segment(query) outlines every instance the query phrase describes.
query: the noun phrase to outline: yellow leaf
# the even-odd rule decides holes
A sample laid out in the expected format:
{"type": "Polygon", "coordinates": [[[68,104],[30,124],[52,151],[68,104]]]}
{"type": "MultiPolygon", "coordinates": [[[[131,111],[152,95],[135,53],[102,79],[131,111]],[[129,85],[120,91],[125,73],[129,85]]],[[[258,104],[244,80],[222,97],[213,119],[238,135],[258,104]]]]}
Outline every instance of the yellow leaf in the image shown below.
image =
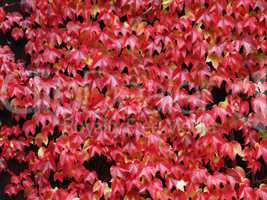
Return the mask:
{"type": "Polygon", "coordinates": [[[197,131],[197,132],[200,136],[201,137],[206,135],[207,129],[204,123],[200,122],[202,123],[200,123],[195,127],[197,131]]]}
{"type": "Polygon", "coordinates": [[[95,194],[93,196],[93,200],[99,200],[98,196],[95,194]]]}
{"type": "Polygon", "coordinates": [[[170,4],[173,0],[163,0],[162,3],[163,9],[165,10],[170,4]]]}
{"type": "Polygon", "coordinates": [[[185,15],[181,18],[188,19],[188,18],[194,20],[196,19],[194,18],[196,18],[194,13],[192,11],[185,9],[185,15]]]}
{"type": "Polygon", "coordinates": [[[42,141],[43,144],[47,145],[48,143],[48,137],[46,136],[42,133],[38,133],[35,138],[35,140],[38,140],[42,141]]]}
{"type": "Polygon", "coordinates": [[[131,26],[125,21],[123,24],[123,25],[125,28],[129,28],[131,26]]]}
{"type": "Polygon", "coordinates": [[[164,187],[163,190],[166,194],[167,193],[169,192],[168,188],[164,187]]]}
{"type": "Polygon", "coordinates": [[[184,192],[184,188],[187,184],[182,178],[180,181],[179,179],[176,183],[176,188],[184,192]]]}
{"type": "Polygon", "coordinates": [[[225,100],[219,103],[220,106],[224,108],[227,108],[228,104],[229,106],[228,99],[226,97],[225,100]]]}
{"type": "Polygon", "coordinates": [[[136,30],[137,35],[141,35],[144,31],[145,30],[146,22],[139,22],[141,23],[138,22],[134,24],[133,24],[132,28],[135,32],[136,30]]]}
{"type": "Polygon", "coordinates": [[[113,6],[116,2],[116,0],[110,0],[110,1],[113,6]]]}
{"type": "Polygon", "coordinates": [[[97,4],[96,6],[92,7],[91,12],[91,14],[94,18],[96,16],[99,11],[99,8],[97,4]]]}
{"type": "Polygon", "coordinates": [[[177,64],[176,66],[173,62],[170,66],[171,69],[174,70],[177,68],[177,64]]]}
{"type": "Polygon", "coordinates": [[[213,158],[214,163],[218,163],[220,160],[220,158],[216,152],[214,155],[214,160],[213,158]]]}
{"type": "Polygon", "coordinates": [[[90,56],[89,56],[88,56],[85,61],[86,64],[90,66],[91,64],[92,66],[93,60],[90,56]]]}
{"type": "Polygon", "coordinates": [[[261,130],[258,132],[260,137],[263,139],[267,139],[267,130],[261,130]]]}
{"type": "Polygon", "coordinates": [[[208,192],[209,191],[207,187],[204,187],[203,192],[208,192]]]}
{"type": "Polygon", "coordinates": [[[99,181],[95,182],[95,183],[93,187],[93,192],[95,192],[99,191],[99,190],[101,186],[101,182],[99,181]]]}
{"type": "Polygon", "coordinates": [[[58,189],[58,187],[54,187],[56,188],[51,188],[51,190],[52,192],[56,192],[58,189]]]}
{"type": "Polygon", "coordinates": [[[44,154],[44,151],[42,147],[41,146],[38,150],[38,154],[37,152],[39,158],[43,158],[44,154]]]}
{"type": "Polygon", "coordinates": [[[235,156],[237,154],[242,157],[244,156],[244,154],[242,150],[241,145],[238,143],[234,145],[234,150],[235,156]]]}
{"type": "Polygon", "coordinates": [[[109,193],[111,193],[112,189],[107,185],[106,184],[104,191],[104,195],[105,195],[109,193]]]}
{"type": "Polygon", "coordinates": [[[206,59],[206,62],[211,62],[214,68],[217,69],[218,65],[218,58],[214,55],[208,55],[206,59]]]}

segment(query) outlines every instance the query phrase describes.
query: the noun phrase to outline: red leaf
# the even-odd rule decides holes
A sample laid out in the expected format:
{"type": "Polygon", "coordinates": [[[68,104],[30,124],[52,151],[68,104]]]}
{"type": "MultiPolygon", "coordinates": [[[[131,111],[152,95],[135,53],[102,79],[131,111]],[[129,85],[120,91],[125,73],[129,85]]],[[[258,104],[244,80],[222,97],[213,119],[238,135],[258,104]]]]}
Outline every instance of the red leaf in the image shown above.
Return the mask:
{"type": "Polygon", "coordinates": [[[226,182],[226,178],[223,174],[219,173],[217,173],[213,175],[209,175],[207,181],[207,185],[210,190],[213,188],[214,185],[216,188],[220,188],[220,184],[223,184],[225,187],[226,182]]]}
{"type": "Polygon", "coordinates": [[[17,40],[23,37],[24,35],[24,33],[22,29],[15,27],[17,28],[14,28],[12,29],[12,33],[11,34],[14,39],[17,40]]]}
{"type": "Polygon", "coordinates": [[[161,108],[163,113],[172,112],[173,108],[173,98],[170,96],[166,96],[162,98],[157,102],[156,106],[157,105],[161,108]]]}
{"type": "Polygon", "coordinates": [[[263,140],[259,145],[258,143],[255,145],[256,149],[256,156],[257,160],[260,156],[262,156],[266,164],[267,162],[267,140],[263,140]]]}

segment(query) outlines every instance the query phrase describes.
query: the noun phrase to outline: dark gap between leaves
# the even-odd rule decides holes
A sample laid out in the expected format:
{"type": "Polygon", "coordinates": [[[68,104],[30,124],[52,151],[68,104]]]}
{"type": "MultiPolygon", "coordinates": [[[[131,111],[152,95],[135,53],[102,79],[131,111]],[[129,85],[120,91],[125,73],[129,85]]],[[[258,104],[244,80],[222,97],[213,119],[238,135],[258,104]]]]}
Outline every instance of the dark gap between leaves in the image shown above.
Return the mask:
{"type": "Polygon", "coordinates": [[[16,41],[12,38],[11,33],[9,30],[8,32],[4,34],[1,31],[0,34],[0,45],[8,45],[13,52],[15,56],[15,60],[21,60],[24,62],[25,66],[28,66],[31,62],[31,56],[25,52],[25,48],[24,48],[28,41],[25,37],[21,38],[16,41]]]}
{"type": "Polygon", "coordinates": [[[88,160],[83,163],[85,164],[83,164],[86,169],[90,171],[94,171],[97,173],[98,179],[104,182],[110,183],[112,177],[111,176],[110,170],[111,166],[115,165],[115,161],[111,161],[104,155],[99,155],[97,154],[88,160]]]}
{"type": "Polygon", "coordinates": [[[23,161],[19,161],[16,159],[12,158],[8,160],[7,159],[7,164],[9,169],[14,173],[17,175],[18,175],[22,172],[28,168],[28,163],[23,161]]]}
{"type": "Polygon", "coordinates": [[[49,177],[49,181],[52,188],[57,188],[55,187],[60,188],[67,189],[69,185],[74,179],[71,177],[64,177],[63,181],[61,183],[59,180],[55,180],[54,177],[55,172],[53,171],[51,171],[49,177]]]}
{"type": "Polygon", "coordinates": [[[10,182],[10,174],[8,172],[4,171],[0,172],[0,196],[1,198],[4,194],[4,190],[5,186],[9,184],[10,182]]]}
{"type": "Polygon", "coordinates": [[[226,96],[227,96],[226,90],[225,86],[226,88],[226,81],[223,81],[220,87],[213,87],[211,91],[213,99],[214,104],[218,104],[220,102],[225,101],[226,96]]]}

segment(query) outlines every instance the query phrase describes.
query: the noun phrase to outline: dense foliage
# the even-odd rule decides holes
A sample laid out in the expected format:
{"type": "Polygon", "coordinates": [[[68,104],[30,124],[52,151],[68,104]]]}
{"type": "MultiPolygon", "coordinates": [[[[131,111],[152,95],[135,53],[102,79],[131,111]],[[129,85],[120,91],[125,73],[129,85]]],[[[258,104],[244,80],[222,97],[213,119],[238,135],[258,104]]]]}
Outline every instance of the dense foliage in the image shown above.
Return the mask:
{"type": "Polygon", "coordinates": [[[263,0],[108,0],[1,0],[0,5],[0,117],[1,121],[0,138],[0,199],[59,200],[123,199],[127,200],[142,199],[170,199],[215,200],[224,199],[267,200],[267,138],[266,131],[267,121],[266,84],[267,46],[267,3],[263,0]]]}

